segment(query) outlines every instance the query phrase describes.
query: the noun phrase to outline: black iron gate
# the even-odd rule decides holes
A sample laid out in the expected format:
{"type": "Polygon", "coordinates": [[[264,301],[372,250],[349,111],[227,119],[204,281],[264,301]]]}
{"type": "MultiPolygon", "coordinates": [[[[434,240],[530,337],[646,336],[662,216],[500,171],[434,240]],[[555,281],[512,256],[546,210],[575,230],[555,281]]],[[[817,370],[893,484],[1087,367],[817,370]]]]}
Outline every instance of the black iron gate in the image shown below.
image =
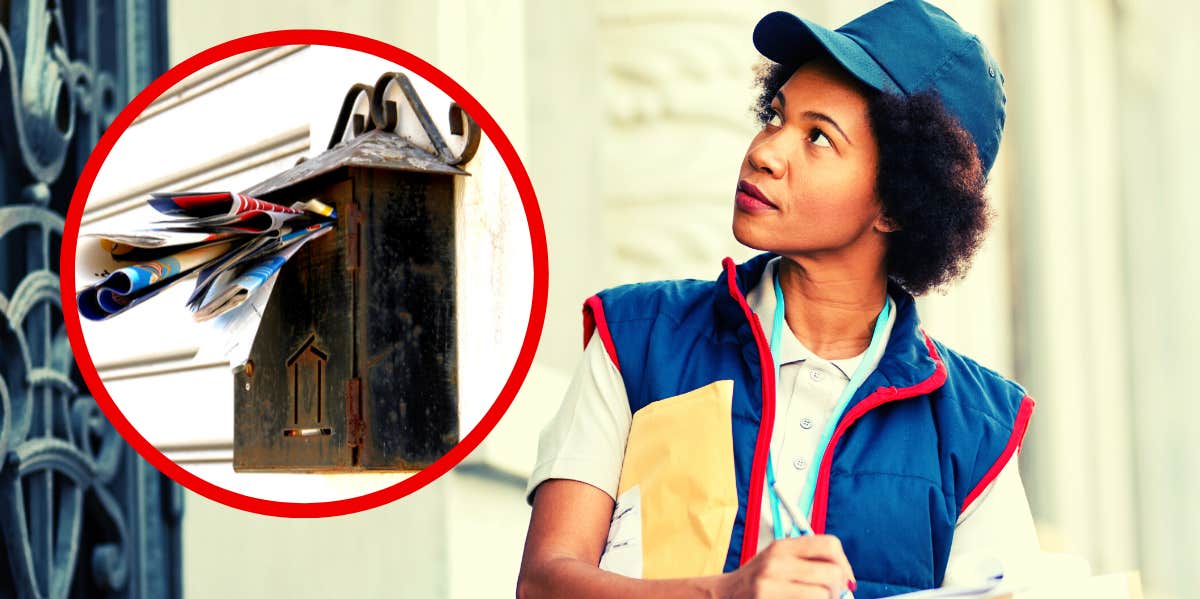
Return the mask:
{"type": "Polygon", "coordinates": [[[0,241],[0,597],[180,597],[180,527],[182,491],[136,455],[108,423],[78,376],[64,329],[59,292],[58,257],[67,204],[80,170],[102,132],[128,100],[167,67],[165,0],[0,0],[0,241]]]}

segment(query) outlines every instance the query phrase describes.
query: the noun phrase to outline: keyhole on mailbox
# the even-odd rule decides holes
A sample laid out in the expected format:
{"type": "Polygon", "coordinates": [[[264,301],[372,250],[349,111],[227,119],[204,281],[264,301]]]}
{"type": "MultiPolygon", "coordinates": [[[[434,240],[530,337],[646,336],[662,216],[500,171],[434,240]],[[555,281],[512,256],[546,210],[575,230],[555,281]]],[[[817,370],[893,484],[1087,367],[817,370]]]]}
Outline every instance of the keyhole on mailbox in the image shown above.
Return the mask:
{"type": "Polygon", "coordinates": [[[324,375],[328,354],[315,345],[315,335],[311,335],[287,361],[287,366],[290,378],[293,405],[291,425],[283,430],[284,436],[306,437],[311,436],[330,435],[333,430],[324,422],[324,375]]]}

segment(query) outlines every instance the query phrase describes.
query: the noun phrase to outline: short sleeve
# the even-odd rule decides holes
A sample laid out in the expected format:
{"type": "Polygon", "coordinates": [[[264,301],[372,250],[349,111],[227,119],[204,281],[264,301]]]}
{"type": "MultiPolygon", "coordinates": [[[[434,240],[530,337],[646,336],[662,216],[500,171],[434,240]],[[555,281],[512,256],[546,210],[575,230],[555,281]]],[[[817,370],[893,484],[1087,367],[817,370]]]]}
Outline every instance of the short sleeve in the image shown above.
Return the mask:
{"type": "Polygon", "coordinates": [[[1006,583],[1016,583],[1023,580],[1028,581],[1038,569],[1038,562],[1041,551],[1034,522],[1018,468],[1018,454],[1014,453],[995,478],[983,491],[978,498],[959,518],[951,546],[944,587],[975,582],[970,577],[976,569],[974,565],[985,559],[996,559],[1003,567],[1006,583]]]}
{"type": "Polygon", "coordinates": [[[623,378],[596,335],[585,349],[558,411],[540,434],[536,463],[526,489],[527,502],[532,503],[534,493],[541,483],[550,479],[567,479],[580,481],[600,489],[615,499],[632,418],[623,378]]]}

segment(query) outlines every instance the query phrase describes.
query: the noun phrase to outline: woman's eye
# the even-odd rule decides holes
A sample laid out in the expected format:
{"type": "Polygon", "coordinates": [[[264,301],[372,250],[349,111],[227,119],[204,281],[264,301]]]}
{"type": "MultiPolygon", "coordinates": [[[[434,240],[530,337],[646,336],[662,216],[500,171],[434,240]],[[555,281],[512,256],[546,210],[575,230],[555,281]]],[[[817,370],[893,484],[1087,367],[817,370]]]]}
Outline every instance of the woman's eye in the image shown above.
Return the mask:
{"type": "Polygon", "coordinates": [[[781,126],[782,122],[782,118],[780,114],[775,110],[771,109],[768,117],[764,122],[764,126],[771,126],[776,127],[781,126]]]}
{"type": "Polygon", "coordinates": [[[819,147],[832,147],[831,140],[820,129],[814,128],[809,134],[808,138],[811,143],[819,147]]]}

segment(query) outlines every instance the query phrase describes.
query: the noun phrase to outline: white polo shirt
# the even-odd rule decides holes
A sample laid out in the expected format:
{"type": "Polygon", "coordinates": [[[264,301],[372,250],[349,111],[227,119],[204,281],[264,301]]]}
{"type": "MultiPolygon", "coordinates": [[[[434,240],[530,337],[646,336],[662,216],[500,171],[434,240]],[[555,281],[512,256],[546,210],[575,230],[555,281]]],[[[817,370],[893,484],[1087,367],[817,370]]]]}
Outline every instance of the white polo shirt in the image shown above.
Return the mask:
{"type": "MultiPolygon", "coordinates": [[[[560,409],[540,435],[537,461],[526,489],[529,500],[540,483],[550,479],[570,479],[593,485],[615,500],[632,417],[623,380],[602,344],[593,335],[571,381],[560,409]]],[[[786,500],[796,505],[813,464],[817,445],[842,392],[863,355],[841,360],[825,360],[807,350],[787,327],[781,332],[779,352],[780,374],[771,447],[777,484],[786,500]]],[[[951,547],[946,584],[951,584],[957,561],[975,561],[983,557],[997,558],[1004,566],[1007,580],[1030,568],[1041,550],[1014,454],[1002,471],[959,518],[951,547]]],[[[778,258],[769,263],[758,284],[747,296],[747,302],[759,319],[765,335],[770,339],[775,307],[773,278],[778,258]]],[[[774,540],[769,501],[765,491],[758,539],[760,551],[774,540]]],[[[895,303],[889,298],[892,307],[880,346],[885,346],[895,321],[895,303]]]]}

